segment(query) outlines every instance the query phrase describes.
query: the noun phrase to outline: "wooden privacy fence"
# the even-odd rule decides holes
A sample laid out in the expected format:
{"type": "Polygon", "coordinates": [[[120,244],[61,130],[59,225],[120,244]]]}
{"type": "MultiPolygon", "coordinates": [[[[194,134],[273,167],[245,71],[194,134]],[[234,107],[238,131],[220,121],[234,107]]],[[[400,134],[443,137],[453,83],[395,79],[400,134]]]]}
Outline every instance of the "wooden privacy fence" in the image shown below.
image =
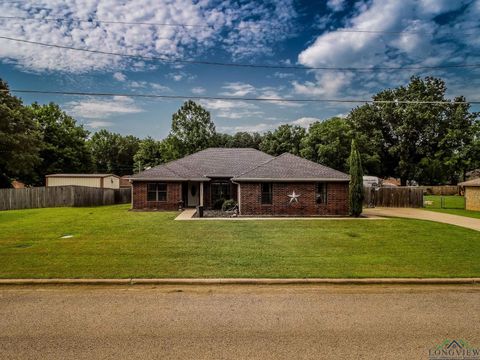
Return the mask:
{"type": "Polygon", "coordinates": [[[52,187],[38,187],[19,189],[0,189],[0,210],[7,210],[51,207],[72,207],[91,206],[108,205],[124,203],[129,203],[131,199],[131,189],[108,189],[77,186],[56,186],[52,187]]]}
{"type": "Polygon", "coordinates": [[[416,187],[379,187],[381,188],[364,187],[364,207],[403,207],[418,208],[423,207],[423,189],[416,187]]]}

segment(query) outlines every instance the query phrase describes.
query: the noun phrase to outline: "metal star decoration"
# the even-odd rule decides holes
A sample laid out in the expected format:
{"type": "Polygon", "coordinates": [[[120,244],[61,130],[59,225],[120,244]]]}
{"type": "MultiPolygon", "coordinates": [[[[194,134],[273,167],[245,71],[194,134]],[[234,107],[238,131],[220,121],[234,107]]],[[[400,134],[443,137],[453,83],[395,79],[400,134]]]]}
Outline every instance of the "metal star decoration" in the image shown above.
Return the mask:
{"type": "Polygon", "coordinates": [[[292,194],[286,196],[290,197],[290,203],[289,201],[290,205],[293,201],[294,202],[298,203],[298,198],[300,195],[295,193],[295,191],[293,191],[292,194]]]}

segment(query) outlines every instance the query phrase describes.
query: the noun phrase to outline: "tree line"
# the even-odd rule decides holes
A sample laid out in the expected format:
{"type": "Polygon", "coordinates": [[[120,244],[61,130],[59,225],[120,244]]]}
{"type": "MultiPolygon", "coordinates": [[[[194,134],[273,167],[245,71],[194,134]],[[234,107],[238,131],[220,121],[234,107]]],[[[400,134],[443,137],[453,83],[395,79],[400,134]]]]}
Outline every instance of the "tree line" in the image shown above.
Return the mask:
{"type": "Polygon", "coordinates": [[[30,185],[43,185],[45,174],[95,172],[114,173],[120,176],[130,174],[173,160],[209,147],[246,147],[255,148],[273,155],[289,152],[348,173],[352,139],[355,140],[364,173],[375,176],[400,178],[403,185],[409,180],[430,185],[455,183],[464,178],[467,172],[480,167],[480,126],[477,113],[470,111],[470,106],[462,96],[450,100],[446,98],[446,86],[442,79],[431,77],[412,77],[407,85],[382,91],[372,97],[375,102],[353,108],[346,117],[335,117],[311,124],[308,130],[296,125],[285,124],[263,134],[242,132],[231,135],[217,132],[209,112],[193,101],[186,101],[173,116],[170,134],[164,140],[156,140],[150,137],[143,139],[130,135],[126,136],[104,130],[92,134],[54,103],[24,105],[21,100],[9,93],[7,84],[0,79],[0,187],[8,187],[14,178],[30,185]]]}

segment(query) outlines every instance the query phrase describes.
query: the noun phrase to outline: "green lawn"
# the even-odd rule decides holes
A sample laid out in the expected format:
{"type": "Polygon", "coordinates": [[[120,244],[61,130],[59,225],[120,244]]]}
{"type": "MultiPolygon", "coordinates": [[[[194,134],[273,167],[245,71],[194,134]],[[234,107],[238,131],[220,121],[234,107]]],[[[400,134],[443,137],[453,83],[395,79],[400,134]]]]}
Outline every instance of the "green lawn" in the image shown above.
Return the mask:
{"type": "Polygon", "coordinates": [[[424,201],[432,201],[433,203],[425,206],[425,209],[433,211],[452,214],[462,216],[476,218],[480,218],[480,211],[475,211],[465,210],[465,201],[463,196],[424,196],[424,201]],[[443,198],[443,201],[440,199],[443,198]],[[443,206],[443,208],[440,207],[443,206]]]}
{"type": "Polygon", "coordinates": [[[456,196],[458,195],[450,196],[425,195],[423,200],[431,202],[431,204],[426,204],[424,208],[431,209],[465,209],[465,201],[463,196],[456,196]]]}
{"type": "Polygon", "coordinates": [[[480,232],[432,222],[402,219],[375,220],[267,221],[172,221],[178,213],[168,212],[129,212],[126,205],[105,207],[38,209],[0,212],[0,278],[69,278],[183,277],[367,277],[461,277],[480,276],[480,232]],[[72,234],[72,238],[61,239],[62,235],[72,234]]]}

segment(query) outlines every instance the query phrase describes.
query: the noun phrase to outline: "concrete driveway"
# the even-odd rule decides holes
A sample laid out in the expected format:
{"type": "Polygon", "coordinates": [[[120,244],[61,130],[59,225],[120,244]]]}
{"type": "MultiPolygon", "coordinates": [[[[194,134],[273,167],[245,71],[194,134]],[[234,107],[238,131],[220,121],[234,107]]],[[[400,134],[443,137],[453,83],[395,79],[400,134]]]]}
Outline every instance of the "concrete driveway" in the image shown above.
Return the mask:
{"type": "Polygon", "coordinates": [[[0,358],[7,359],[290,359],[428,359],[428,350],[446,339],[465,339],[475,346],[480,346],[480,287],[476,286],[270,286],[221,286],[105,287],[4,287],[0,288],[0,358]]]}
{"type": "Polygon", "coordinates": [[[467,217],[444,213],[436,212],[413,208],[364,208],[363,213],[368,216],[374,216],[397,217],[425,220],[434,221],[463,227],[475,230],[480,232],[480,219],[471,218],[467,217]]]}

